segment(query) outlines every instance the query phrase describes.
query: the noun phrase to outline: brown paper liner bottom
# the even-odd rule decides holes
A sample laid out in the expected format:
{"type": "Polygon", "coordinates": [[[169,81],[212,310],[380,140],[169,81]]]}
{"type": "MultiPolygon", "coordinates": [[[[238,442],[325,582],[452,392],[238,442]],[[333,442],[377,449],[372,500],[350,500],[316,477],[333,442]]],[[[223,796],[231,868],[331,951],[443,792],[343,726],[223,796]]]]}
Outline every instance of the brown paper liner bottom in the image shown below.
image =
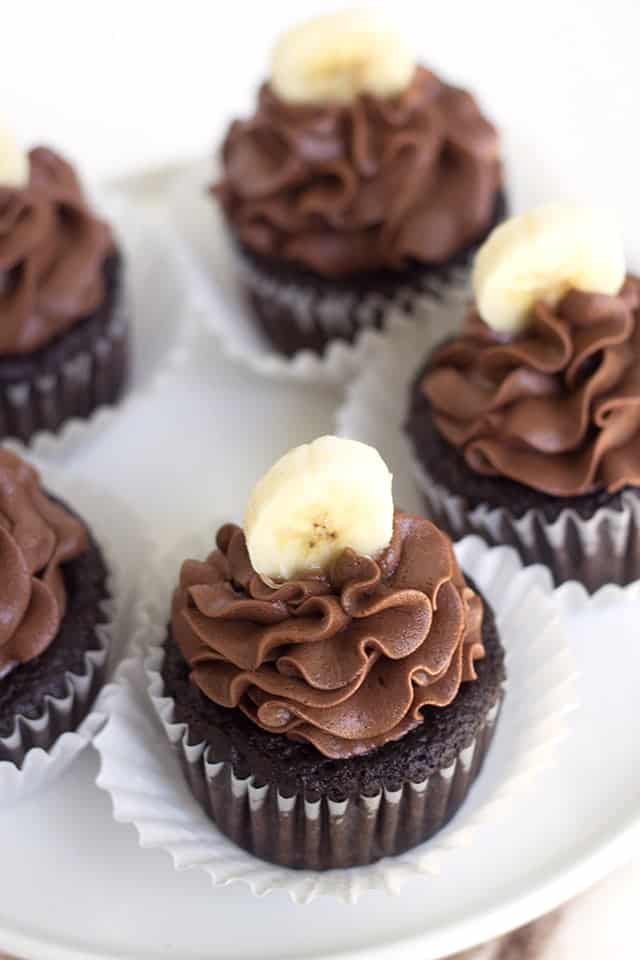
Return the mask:
{"type": "Polygon", "coordinates": [[[514,547],[525,564],[543,564],[548,568],[556,585],[572,580],[582,583],[588,591],[593,592],[610,582],[624,586],[640,578],[640,496],[631,489],[622,493],[620,509],[601,507],[587,520],[570,509],[563,510],[554,521],[548,520],[541,510],[530,509],[521,517],[513,517],[506,507],[467,509],[462,498],[456,496],[434,482],[420,463],[414,460],[414,472],[424,504],[426,515],[457,541],[468,535],[479,535],[492,546],[506,545],[514,547]]]}
{"type": "MultiPolygon", "coordinates": [[[[99,310],[97,315],[80,322],[96,332],[92,342],[89,328],[80,337],[74,327],[68,332],[69,348],[65,346],[65,334],[61,337],[56,346],[62,356],[56,364],[46,363],[47,346],[40,351],[45,362],[46,372],[24,379],[0,378],[0,439],[13,438],[25,443],[40,431],[56,432],[70,418],[86,419],[99,407],[114,404],[120,397],[127,380],[129,355],[128,342],[128,314],[121,283],[117,277],[112,282],[117,283],[113,304],[107,303],[100,310],[109,314],[104,318],[99,310]]],[[[0,357],[0,375],[2,362],[0,357]]]]}
{"type": "Polygon", "coordinates": [[[424,842],[445,826],[458,811],[479,773],[492,740],[502,701],[502,695],[487,714],[476,735],[449,766],[433,773],[421,783],[406,781],[397,790],[381,789],[378,793],[340,800],[296,793],[285,796],[273,785],[259,782],[253,775],[238,777],[229,761],[217,761],[205,743],[190,746],[186,735],[175,745],[186,780],[200,805],[221,831],[239,846],[261,859],[291,868],[322,870],[370,864],[384,857],[397,855],[424,842]]]}
{"type": "Polygon", "coordinates": [[[431,271],[422,278],[412,275],[399,279],[395,288],[377,292],[375,285],[368,291],[338,289],[327,283],[286,280],[272,276],[254,261],[242,257],[242,276],[254,316],[264,334],[279,353],[291,357],[304,349],[322,355],[330,342],[338,339],[352,344],[364,330],[383,330],[392,315],[415,318],[428,322],[431,311],[438,310],[449,297],[460,297],[467,286],[467,273],[464,267],[444,269],[439,275],[431,271]]]}
{"type": "Polygon", "coordinates": [[[73,617],[93,618],[91,629],[92,645],[83,655],[81,673],[67,668],[64,674],[64,693],[60,695],[46,694],[42,708],[38,708],[36,716],[30,717],[20,713],[16,714],[11,733],[0,738],[0,762],[9,762],[21,767],[28,752],[35,747],[48,751],[62,734],[77,729],[89,712],[99,691],[106,680],[112,634],[113,601],[109,581],[111,576],[99,547],[91,537],[91,545],[87,553],[72,561],[80,586],[76,588],[77,603],[72,598],[70,610],[73,617]],[[82,592],[82,577],[86,583],[92,576],[97,563],[104,567],[105,574],[99,588],[101,594],[92,610],[78,605],[86,602],[82,592]]]}
{"type": "Polygon", "coordinates": [[[508,205],[504,191],[500,190],[496,196],[490,223],[478,238],[442,264],[423,264],[413,261],[400,270],[378,270],[342,278],[323,277],[293,264],[262,256],[240,245],[239,254],[242,276],[253,312],[261,329],[278,352],[289,357],[304,349],[322,355],[330,341],[341,340],[352,344],[365,329],[382,330],[391,316],[400,315],[425,322],[446,303],[458,304],[468,291],[468,274],[473,256],[494,227],[506,217],[508,205]]]}
{"type": "Polygon", "coordinates": [[[0,761],[12,762],[20,769],[29,750],[39,748],[48,751],[62,734],[76,730],[88,714],[99,691],[105,683],[107,672],[108,646],[105,640],[103,649],[88,652],[85,657],[86,673],[83,677],[68,673],[66,677],[67,685],[67,695],[60,699],[49,697],[43,714],[34,721],[21,715],[16,718],[15,728],[10,738],[0,739],[0,761]]]}

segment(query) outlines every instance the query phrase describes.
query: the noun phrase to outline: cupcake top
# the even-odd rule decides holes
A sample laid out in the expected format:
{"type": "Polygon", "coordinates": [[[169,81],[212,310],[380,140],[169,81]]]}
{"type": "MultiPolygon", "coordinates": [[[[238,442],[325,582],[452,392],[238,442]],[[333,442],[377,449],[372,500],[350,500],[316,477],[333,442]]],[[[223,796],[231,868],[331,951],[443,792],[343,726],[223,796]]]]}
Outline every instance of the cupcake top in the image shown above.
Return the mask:
{"type": "Polygon", "coordinates": [[[462,451],[468,465],[480,474],[509,478],[553,496],[576,496],[602,488],[614,492],[628,485],[640,485],[640,280],[626,274],[622,243],[614,224],[602,214],[570,205],[550,205],[516,217],[496,229],[477,255],[473,278],[475,298],[460,334],[435,351],[421,386],[431,405],[436,426],[449,443],[462,451]]]}
{"type": "Polygon", "coordinates": [[[353,12],[319,17],[294,29],[280,40],[274,52],[271,77],[260,89],[256,112],[248,121],[234,121],[222,146],[223,176],[213,189],[239,241],[254,253],[299,265],[327,278],[380,269],[399,269],[412,261],[436,265],[449,259],[479,237],[491,221],[501,180],[497,133],[469,93],[446,84],[414,60],[401,38],[371,14],[353,12]]]}
{"type": "Polygon", "coordinates": [[[421,722],[421,711],[426,705],[445,706],[455,698],[461,683],[475,679],[474,661],[484,655],[481,634],[483,610],[481,598],[466,584],[448,538],[426,519],[392,509],[391,476],[377,453],[362,443],[326,436],[286,454],[254,489],[243,530],[228,523],[218,531],[215,551],[203,562],[188,559],[183,565],[172,608],[173,634],[192,670],[191,679],[209,699],[224,707],[237,707],[263,729],[310,743],[328,758],[346,758],[369,751],[403,735],[421,722]]]}
{"type": "Polygon", "coordinates": [[[0,355],[15,355],[31,352],[48,343],[78,320],[98,308],[105,296],[103,264],[113,249],[113,238],[109,227],[94,215],[88,206],[80,183],[71,165],[55,152],[43,147],[34,148],[26,157],[6,136],[0,136],[0,355]]]}
{"type": "Polygon", "coordinates": [[[66,610],[67,594],[62,571],[63,565],[86,551],[88,544],[87,532],[82,523],[41,489],[39,475],[33,467],[7,449],[0,449],[0,677],[15,665],[29,661],[43,652],[57,635],[66,610]]]}

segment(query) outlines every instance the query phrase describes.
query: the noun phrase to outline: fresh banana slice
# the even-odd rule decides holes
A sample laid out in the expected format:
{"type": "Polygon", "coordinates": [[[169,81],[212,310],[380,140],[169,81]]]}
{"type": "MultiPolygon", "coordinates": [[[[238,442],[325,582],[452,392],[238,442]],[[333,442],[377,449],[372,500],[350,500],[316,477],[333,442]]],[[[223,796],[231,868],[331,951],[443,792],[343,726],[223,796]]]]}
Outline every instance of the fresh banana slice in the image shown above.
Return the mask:
{"type": "Polygon", "coordinates": [[[300,575],[325,571],[344,548],[349,547],[362,554],[373,556],[390,544],[393,526],[392,476],[378,452],[370,446],[353,440],[331,436],[324,436],[310,443],[292,449],[273,465],[254,488],[247,509],[244,526],[247,547],[253,567],[264,579],[287,580],[300,575]]]}
{"type": "Polygon", "coordinates": [[[19,188],[26,186],[29,180],[30,173],[28,156],[20,149],[12,136],[4,129],[0,128],[0,187],[19,188]]]}
{"type": "Polygon", "coordinates": [[[386,97],[398,94],[408,86],[415,68],[415,59],[405,41],[379,16],[370,11],[352,10],[319,16],[295,27],[283,35],[274,48],[271,67],[271,86],[282,99],[295,103],[351,102],[360,94],[366,92],[386,97]]]}
{"type": "Polygon", "coordinates": [[[569,289],[610,294],[618,293],[623,283],[626,270],[622,237],[614,219],[605,212],[569,204],[545,205],[509,219],[494,230],[476,255],[473,268],[472,283],[478,310],[484,321],[495,330],[507,333],[516,332],[526,327],[534,303],[541,300],[553,307],[569,289]]]}

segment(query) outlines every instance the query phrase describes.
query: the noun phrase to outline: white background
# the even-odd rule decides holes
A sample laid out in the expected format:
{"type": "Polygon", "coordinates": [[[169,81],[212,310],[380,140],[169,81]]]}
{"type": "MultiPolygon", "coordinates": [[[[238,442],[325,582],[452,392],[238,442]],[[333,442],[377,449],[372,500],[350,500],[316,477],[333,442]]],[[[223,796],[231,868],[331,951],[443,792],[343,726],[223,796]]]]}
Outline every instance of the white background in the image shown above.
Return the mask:
{"type": "MultiPolygon", "coordinates": [[[[1,5],[2,57],[0,63],[0,112],[27,145],[46,140],[68,152],[90,177],[106,177],[211,151],[227,117],[250,106],[252,90],[267,68],[269,47],[275,34],[294,19],[341,4],[287,0],[156,0],[21,0],[1,5]]],[[[638,203],[640,171],[640,4],[635,0],[398,0],[370,4],[387,10],[414,41],[420,57],[457,83],[471,85],[502,130],[515,205],[571,195],[606,201],[618,210],[626,228],[630,252],[640,262],[638,203]]]]}

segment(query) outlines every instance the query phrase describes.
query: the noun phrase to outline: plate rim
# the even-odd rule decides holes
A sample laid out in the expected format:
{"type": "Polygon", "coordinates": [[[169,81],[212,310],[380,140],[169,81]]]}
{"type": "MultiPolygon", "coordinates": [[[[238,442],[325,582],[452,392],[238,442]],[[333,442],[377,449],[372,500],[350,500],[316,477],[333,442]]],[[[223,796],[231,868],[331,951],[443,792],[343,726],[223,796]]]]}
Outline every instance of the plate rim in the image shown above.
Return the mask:
{"type": "MultiPolygon", "coordinates": [[[[386,941],[378,946],[364,946],[337,951],[306,954],[304,960],[410,960],[417,949],[427,952],[423,960],[436,960],[449,954],[468,949],[527,923],[560,906],[630,860],[636,850],[640,853],[640,811],[634,815],[629,815],[616,832],[603,843],[596,843],[564,872],[542,881],[527,892],[506,899],[491,911],[471,914],[465,920],[416,935],[386,941]]],[[[2,949],[33,960],[160,960],[166,954],[115,951],[87,952],[86,944],[47,940],[6,926],[0,916],[0,936],[2,949]]],[[[296,909],[304,910],[304,905],[296,905],[296,909]]]]}

